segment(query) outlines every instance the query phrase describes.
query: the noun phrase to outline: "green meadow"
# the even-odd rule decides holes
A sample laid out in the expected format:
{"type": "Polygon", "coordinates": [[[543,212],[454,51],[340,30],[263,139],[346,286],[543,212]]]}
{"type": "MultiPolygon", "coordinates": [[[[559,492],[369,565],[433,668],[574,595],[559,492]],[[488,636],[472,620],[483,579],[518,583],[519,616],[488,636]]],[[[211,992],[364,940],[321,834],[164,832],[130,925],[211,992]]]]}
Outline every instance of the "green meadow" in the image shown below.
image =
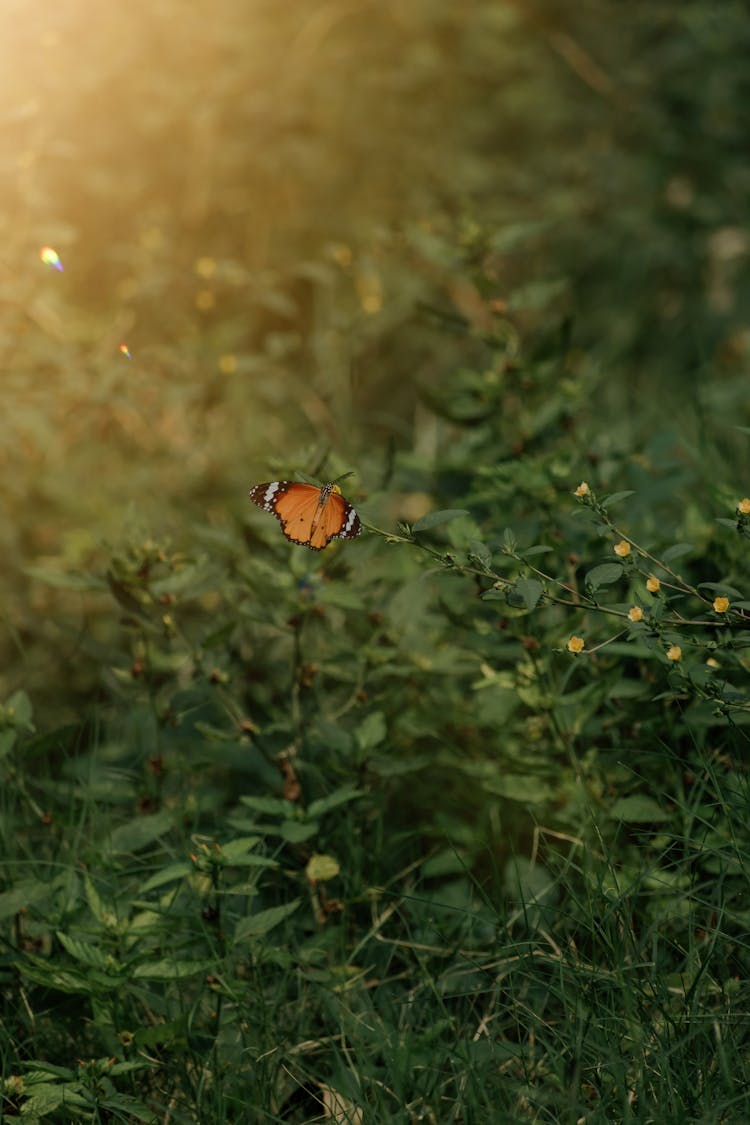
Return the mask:
{"type": "Polygon", "coordinates": [[[7,4],[0,42],[0,303],[2,520],[0,531],[0,1122],[180,1125],[600,1125],[729,1125],[750,1119],[750,163],[748,143],[750,16],[742,2],[442,0],[154,0],[146,6],[28,0],[7,4]],[[362,522],[362,535],[309,551],[247,496],[258,482],[336,482],[362,522]]]}

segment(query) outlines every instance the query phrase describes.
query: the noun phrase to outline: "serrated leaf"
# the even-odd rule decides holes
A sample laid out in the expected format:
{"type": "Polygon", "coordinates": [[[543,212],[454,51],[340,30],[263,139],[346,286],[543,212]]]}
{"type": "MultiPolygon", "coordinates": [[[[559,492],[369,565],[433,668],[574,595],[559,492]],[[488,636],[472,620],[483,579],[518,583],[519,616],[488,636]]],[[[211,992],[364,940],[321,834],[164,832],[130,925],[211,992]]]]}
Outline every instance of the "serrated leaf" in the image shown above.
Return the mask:
{"type": "Polygon", "coordinates": [[[234,942],[237,943],[263,937],[293,914],[299,907],[301,900],[298,898],[280,906],[273,907],[249,916],[240,920],[235,929],[234,942]]]}
{"type": "Polygon", "coordinates": [[[507,553],[514,554],[517,550],[517,541],[516,537],[511,529],[507,528],[503,530],[503,536],[502,540],[503,548],[507,553]]]}
{"type": "Polygon", "coordinates": [[[601,506],[606,509],[635,494],[633,490],[625,490],[610,494],[601,501],[601,506]]]}
{"type": "Polygon", "coordinates": [[[470,514],[466,509],[448,509],[431,512],[427,514],[416,521],[412,526],[412,532],[418,532],[425,531],[440,525],[470,514]]]}
{"type": "Polygon", "coordinates": [[[314,854],[308,861],[305,869],[305,873],[308,880],[312,882],[323,882],[335,877],[340,873],[340,866],[338,862],[334,857],[324,854],[314,854]]]}
{"type": "Polygon", "coordinates": [[[84,888],[89,908],[97,921],[104,922],[106,915],[113,913],[104,903],[89,875],[84,875],[84,888]]]}
{"type": "MultiPolygon", "coordinates": [[[[154,1112],[142,1103],[127,1095],[114,1093],[103,1097],[99,1103],[103,1110],[111,1111],[116,1110],[126,1114],[129,1122],[135,1120],[148,1123],[148,1125],[155,1125],[158,1119],[154,1112]]],[[[114,1066],[109,1072],[114,1073],[114,1066]]]]}
{"type": "Polygon", "coordinates": [[[670,819],[670,814],[661,808],[655,799],[647,795],[636,794],[618,799],[613,805],[610,811],[612,817],[628,823],[650,823],[663,822],[670,819]]]}
{"type": "Polygon", "coordinates": [[[492,561],[492,552],[482,541],[475,539],[470,539],[468,546],[469,557],[475,559],[483,568],[489,568],[492,561]]]}
{"type": "Polygon", "coordinates": [[[145,962],[135,967],[131,975],[138,979],[161,980],[169,980],[182,979],[211,971],[215,966],[213,962],[208,960],[198,961],[176,961],[170,958],[151,962],[145,962]]]}
{"type": "Polygon", "coordinates": [[[25,1075],[26,1080],[31,1083],[44,1082],[49,1075],[67,1080],[72,1080],[75,1076],[75,1071],[70,1068],[50,1063],[45,1060],[33,1059],[27,1061],[25,1065],[28,1068],[25,1075]]]}
{"type": "Polygon", "coordinates": [[[608,585],[620,579],[623,573],[623,566],[619,563],[606,563],[595,567],[585,575],[584,584],[593,592],[603,586],[608,585]]]}
{"type": "Polygon", "coordinates": [[[61,931],[56,931],[56,937],[65,950],[77,961],[87,966],[109,972],[110,959],[104,952],[97,947],[68,935],[61,931]]]}
{"type": "Polygon", "coordinates": [[[686,543],[678,543],[662,552],[662,558],[664,562],[670,562],[690,553],[694,550],[694,545],[686,543]]]}
{"type": "Polygon", "coordinates": [[[21,1109],[22,1118],[33,1120],[56,1110],[65,1101],[68,1105],[73,1098],[73,1104],[80,1105],[80,1098],[71,1091],[69,1087],[49,1084],[31,1086],[30,1096],[23,1102],[21,1109]]]}
{"type": "Polygon", "coordinates": [[[111,852],[120,853],[130,853],[135,852],[151,843],[156,839],[170,831],[173,825],[173,817],[171,813],[165,810],[158,813],[136,818],[114,830],[111,834],[108,841],[108,848],[111,852]]]}

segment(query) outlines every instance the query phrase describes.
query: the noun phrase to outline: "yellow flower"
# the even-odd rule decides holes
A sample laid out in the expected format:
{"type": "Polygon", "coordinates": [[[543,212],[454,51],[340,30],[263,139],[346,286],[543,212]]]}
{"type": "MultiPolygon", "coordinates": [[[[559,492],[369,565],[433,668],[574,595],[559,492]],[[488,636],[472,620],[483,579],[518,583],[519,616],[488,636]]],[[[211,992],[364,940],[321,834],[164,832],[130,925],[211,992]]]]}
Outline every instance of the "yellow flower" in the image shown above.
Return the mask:
{"type": "Polygon", "coordinates": [[[584,640],[580,636],[572,635],[568,641],[567,646],[569,652],[573,654],[578,654],[584,649],[584,640]]]}
{"type": "Polygon", "coordinates": [[[682,655],[681,647],[677,645],[671,645],[666,654],[668,660],[675,662],[680,662],[682,655]]]}
{"type": "Polygon", "coordinates": [[[727,597],[719,596],[713,600],[713,608],[716,613],[725,613],[729,607],[729,600],[727,597]]]}
{"type": "Polygon", "coordinates": [[[194,271],[198,276],[208,280],[213,276],[216,270],[216,264],[215,260],[209,257],[199,257],[194,263],[194,271]]]}
{"type": "Polygon", "coordinates": [[[236,355],[229,353],[220,356],[218,360],[218,367],[222,374],[231,375],[236,373],[238,367],[238,363],[236,355]]]}
{"type": "Polygon", "coordinates": [[[743,498],[738,505],[738,510],[741,514],[746,515],[750,514],[750,498],[743,498]]]}
{"type": "Polygon", "coordinates": [[[716,669],[720,667],[719,663],[714,657],[709,657],[706,661],[706,666],[711,667],[709,668],[716,669]]]}
{"type": "Polygon", "coordinates": [[[631,550],[631,545],[624,539],[614,545],[614,551],[619,557],[624,558],[630,554],[631,550]]]}
{"type": "Polygon", "coordinates": [[[631,622],[640,622],[643,618],[643,611],[641,607],[637,606],[633,606],[628,612],[628,617],[631,622]]]}
{"type": "Polygon", "coordinates": [[[590,494],[590,487],[586,481],[582,481],[576,489],[574,493],[575,497],[581,498],[590,494]]]}
{"type": "Polygon", "coordinates": [[[660,588],[660,583],[659,579],[653,576],[649,576],[646,581],[646,587],[649,592],[653,593],[657,593],[660,588]]]}

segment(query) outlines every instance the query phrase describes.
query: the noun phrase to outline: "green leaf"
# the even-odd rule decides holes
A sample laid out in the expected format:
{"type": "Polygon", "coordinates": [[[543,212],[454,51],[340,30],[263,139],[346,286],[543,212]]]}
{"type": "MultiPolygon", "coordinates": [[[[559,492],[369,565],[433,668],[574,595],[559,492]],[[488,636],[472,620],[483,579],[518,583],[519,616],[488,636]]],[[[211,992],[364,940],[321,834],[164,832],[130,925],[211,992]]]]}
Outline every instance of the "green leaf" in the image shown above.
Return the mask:
{"type": "Polygon", "coordinates": [[[737,519],[720,518],[716,518],[716,522],[735,531],[737,530],[737,519]]]}
{"type": "Polygon", "coordinates": [[[412,526],[412,532],[418,532],[425,531],[437,526],[451,521],[463,516],[470,515],[469,511],[464,509],[448,509],[429,513],[417,520],[412,526]]]}
{"type": "Polygon", "coordinates": [[[44,900],[54,894],[64,882],[61,876],[48,883],[37,880],[24,880],[0,895],[0,920],[15,915],[21,910],[44,900]]]}
{"type": "Polygon", "coordinates": [[[316,834],[319,829],[319,824],[306,821],[286,820],[282,823],[279,829],[279,835],[289,843],[302,843],[316,834]]]}
{"type": "MultiPolygon", "coordinates": [[[[100,1100],[99,1105],[107,1111],[118,1111],[126,1115],[129,1122],[135,1120],[147,1123],[147,1125],[155,1125],[158,1119],[154,1112],[144,1104],[125,1094],[112,1093],[107,1095],[100,1100]]],[[[114,1073],[117,1067],[112,1067],[109,1073],[114,1073]]]]}
{"type": "Polygon", "coordinates": [[[469,560],[474,559],[485,569],[490,567],[492,560],[492,552],[482,541],[475,539],[470,539],[468,546],[468,550],[469,560]]]}
{"type": "Polygon", "coordinates": [[[692,544],[684,543],[678,543],[667,549],[662,554],[662,559],[665,563],[673,561],[695,550],[692,544]]]}
{"type": "Polygon", "coordinates": [[[510,528],[504,529],[502,542],[504,551],[510,554],[515,554],[517,551],[517,539],[513,532],[510,528]]]}
{"type": "Polygon", "coordinates": [[[92,913],[98,922],[104,922],[107,915],[113,915],[113,910],[104,903],[90,877],[91,876],[84,875],[84,888],[87,902],[92,913]]]}
{"type": "Polygon", "coordinates": [[[264,910],[240,920],[235,929],[234,942],[238,943],[262,937],[293,914],[299,907],[301,900],[297,898],[283,905],[264,910]]]}
{"type": "Polygon", "coordinates": [[[228,844],[222,844],[222,857],[227,864],[232,864],[233,867],[279,867],[278,862],[266,855],[253,855],[252,850],[261,840],[261,836],[243,836],[233,840],[229,840],[228,844]]]}
{"type": "Polygon", "coordinates": [[[547,784],[531,776],[506,773],[500,777],[484,783],[486,790],[509,799],[526,804],[534,804],[546,801],[551,797],[552,791],[547,784]]]}
{"type": "Polygon", "coordinates": [[[221,846],[221,855],[223,860],[229,863],[234,863],[240,861],[261,841],[261,837],[257,835],[250,835],[236,838],[221,846]]]}
{"type": "Polygon", "coordinates": [[[158,813],[136,818],[114,830],[111,834],[108,841],[108,851],[116,853],[130,853],[135,852],[151,843],[159,837],[169,832],[173,826],[173,816],[171,812],[165,810],[158,813]]]}
{"type": "Polygon", "coordinates": [[[292,803],[284,799],[278,798],[247,796],[241,796],[240,799],[241,804],[260,813],[274,815],[287,816],[292,808],[294,807],[292,803]]]}
{"type": "Polygon", "coordinates": [[[72,1099],[75,1104],[80,1105],[80,1098],[69,1087],[52,1084],[30,1086],[30,1095],[22,1104],[21,1111],[23,1118],[32,1121],[37,1118],[53,1112],[64,1102],[69,1105],[72,1099]]]}
{"type": "Polygon", "coordinates": [[[74,959],[87,966],[108,972],[112,963],[107,954],[97,947],[89,943],[73,938],[61,931],[57,931],[56,936],[63,947],[74,959]]]}
{"type": "Polygon", "coordinates": [[[5,710],[6,716],[12,723],[16,727],[21,727],[33,731],[32,717],[33,713],[31,703],[27,694],[25,691],[20,690],[12,694],[7,700],[5,704],[5,710]]]}
{"type": "Polygon", "coordinates": [[[625,490],[610,494],[601,501],[601,506],[605,508],[605,509],[615,505],[625,499],[635,494],[633,490],[625,490]]]}
{"type": "Polygon", "coordinates": [[[364,795],[364,791],[352,786],[343,786],[326,797],[318,799],[312,802],[305,812],[306,817],[318,818],[335,808],[350,802],[364,795]]]}
{"type": "Polygon", "coordinates": [[[647,795],[636,794],[631,796],[621,798],[614,802],[609,814],[614,818],[629,823],[654,823],[667,821],[671,819],[669,813],[661,808],[655,799],[647,795]]]}
{"type": "Polygon", "coordinates": [[[215,963],[209,960],[197,961],[178,961],[170,959],[164,959],[156,961],[145,962],[135,967],[131,975],[137,979],[160,980],[169,980],[182,979],[211,971],[215,967],[215,963]]]}
{"type": "Polygon", "coordinates": [[[375,711],[366,716],[356,731],[356,739],[361,750],[366,753],[372,750],[383,742],[387,733],[385,717],[381,711],[375,711]]]}
{"type": "Polygon", "coordinates": [[[532,611],[538,603],[544,592],[542,584],[538,581],[534,579],[518,579],[515,584],[513,592],[519,595],[526,609],[532,611]]]}
{"type": "Polygon", "coordinates": [[[7,729],[0,732],[0,759],[6,756],[12,749],[17,739],[17,732],[12,729],[7,729]]]}
{"type": "Polygon", "coordinates": [[[618,580],[622,576],[623,568],[620,563],[606,563],[595,567],[586,574],[584,581],[586,586],[593,592],[603,586],[608,585],[618,580]]]}
{"type": "Polygon", "coordinates": [[[170,865],[160,871],[156,872],[153,876],[146,881],[140,889],[141,894],[155,889],[169,882],[186,878],[194,871],[191,864],[184,862],[179,862],[170,865]]]}
{"type": "Polygon", "coordinates": [[[551,552],[554,549],[550,546],[542,545],[541,544],[532,546],[520,552],[519,553],[521,557],[525,559],[551,552]]]}
{"type": "Polygon", "coordinates": [[[733,587],[726,584],[720,583],[703,582],[698,584],[697,589],[702,590],[709,590],[722,595],[738,598],[743,597],[742,592],[733,587]]]}

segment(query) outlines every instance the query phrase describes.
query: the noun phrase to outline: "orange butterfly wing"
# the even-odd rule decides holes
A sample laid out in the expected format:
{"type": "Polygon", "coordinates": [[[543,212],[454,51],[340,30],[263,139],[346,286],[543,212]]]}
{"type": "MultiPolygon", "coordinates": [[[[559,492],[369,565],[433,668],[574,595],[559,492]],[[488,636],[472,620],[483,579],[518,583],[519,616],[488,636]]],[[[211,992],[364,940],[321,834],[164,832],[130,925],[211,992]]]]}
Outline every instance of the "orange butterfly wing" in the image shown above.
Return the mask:
{"type": "Polygon", "coordinates": [[[353,507],[329,484],[323,489],[305,483],[283,481],[258,484],[250,492],[250,499],[264,510],[276,516],[280,523],[284,534],[290,541],[314,550],[321,550],[334,538],[355,538],[361,532],[361,524],[353,507]]]}

